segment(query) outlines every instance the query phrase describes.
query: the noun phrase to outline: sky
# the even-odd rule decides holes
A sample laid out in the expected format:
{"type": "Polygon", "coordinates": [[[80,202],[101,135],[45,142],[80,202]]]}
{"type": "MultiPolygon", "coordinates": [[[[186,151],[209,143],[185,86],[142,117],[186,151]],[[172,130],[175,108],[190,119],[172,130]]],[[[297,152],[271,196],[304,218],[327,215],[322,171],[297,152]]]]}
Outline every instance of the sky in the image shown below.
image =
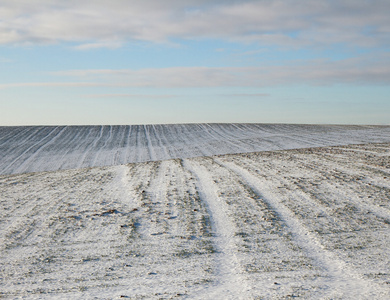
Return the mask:
{"type": "Polygon", "coordinates": [[[390,125],[390,0],[259,0],[255,1],[205,0],[98,0],[92,1],[64,0],[0,0],[0,126],[29,125],[109,125],[193,123],[287,123],[310,124],[367,124],[390,125]]]}

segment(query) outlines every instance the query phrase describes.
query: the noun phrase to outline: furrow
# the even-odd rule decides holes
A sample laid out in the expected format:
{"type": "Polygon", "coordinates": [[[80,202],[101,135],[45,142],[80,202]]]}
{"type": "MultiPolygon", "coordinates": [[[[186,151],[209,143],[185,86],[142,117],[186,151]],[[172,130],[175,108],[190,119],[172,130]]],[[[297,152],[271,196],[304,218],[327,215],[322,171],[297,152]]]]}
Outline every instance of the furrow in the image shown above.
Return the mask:
{"type": "MultiPolygon", "coordinates": [[[[43,142],[44,141],[48,140],[51,135],[58,127],[53,128],[48,134],[43,137],[38,141],[34,143],[29,147],[25,150],[20,154],[10,163],[4,168],[3,168],[2,172],[3,174],[7,172],[17,161],[22,161],[22,164],[24,161],[23,156],[27,154],[29,151],[35,147],[36,147],[40,148],[43,142]]],[[[18,169],[20,165],[19,165],[14,168],[17,169],[18,169]]],[[[42,132],[44,129],[46,128],[42,128],[42,132]]],[[[23,140],[25,141],[26,138],[23,140]]],[[[29,137],[29,136],[27,137],[28,139],[29,137]]]]}
{"type": "Polygon", "coordinates": [[[241,267],[236,256],[237,249],[233,240],[233,235],[235,231],[234,226],[230,220],[226,213],[227,209],[222,201],[220,201],[216,192],[216,188],[209,173],[201,166],[193,160],[183,160],[184,167],[191,172],[197,181],[197,188],[200,198],[206,205],[209,211],[214,237],[214,242],[218,252],[215,258],[217,265],[217,284],[200,297],[211,299],[222,296],[225,299],[247,299],[249,289],[246,283],[245,278],[242,274],[241,267]]]}
{"type": "Polygon", "coordinates": [[[315,234],[307,229],[299,220],[296,215],[283,204],[264,184],[261,180],[245,169],[234,163],[225,161],[218,159],[217,162],[221,165],[233,171],[241,177],[254,192],[272,206],[275,211],[291,232],[295,241],[305,252],[307,256],[312,258],[318,266],[320,266],[328,275],[328,279],[324,287],[327,295],[339,297],[360,297],[363,295],[366,297],[378,297],[386,295],[387,291],[380,286],[370,281],[363,280],[360,275],[343,261],[338,258],[331,252],[325,249],[315,234]]]}

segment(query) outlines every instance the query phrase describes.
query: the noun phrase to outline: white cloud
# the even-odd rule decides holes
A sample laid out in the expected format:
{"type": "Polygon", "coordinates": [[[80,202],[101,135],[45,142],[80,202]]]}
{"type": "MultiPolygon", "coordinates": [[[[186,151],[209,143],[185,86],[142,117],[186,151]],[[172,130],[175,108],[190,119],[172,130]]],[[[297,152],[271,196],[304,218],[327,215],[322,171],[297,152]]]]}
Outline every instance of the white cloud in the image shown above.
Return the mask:
{"type": "Polygon", "coordinates": [[[128,40],[142,40],[154,42],[166,42],[173,38],[195,39],[204,38],[216,38],[240,41],[258,42],[263,44],[296,46],[317,45],[325,45],[336,43],[365,46],[389,45],[390,35],[389,19],[390,15],[390,1],[384,0],[341,0],[337,1],[329,0],[320,1],[304,0],[241,1],[149,0],[76,1],[48,0],[25,1],[21,0],[3,0],[0,10],[0,44],[74,42],[80,42],[79,49],[102,47],[116,47],[128,40]]]}
{"type": "Polygon", "coordinates": [[[103,48],[114,49],[119,48],[121,47],[123,43],[118,41],[101,41],[103,42],[87,43],[78,45],[74,47],[73,48],[77,50],[86,50],[103,48]]]}
{"type": "Polygon", "coordinates": [[[254,78],[254,73],[258,73],[259,69],[255,68],[237,68],[221,67],[217,68],[207,67],[175,67],[171,68],[155,68],[135,70],[127,69],[111,70],[113,69],[95,70],[73,70],[54,73],[61,76],[76,77],[83,80],[90,80],[114,84],[122,86],[145,87],[206,87],[229,86],[250,86],[255,85],[254,78]]]}
{"type": "Polygon", "coordinates": [[[10,63],[15,62],[13,60],[6,58],[4,58],[0,57],[0,63],[10,63]]]}
{"type": "Polygon", "coordinates": [[[257,87],[294,84],[324,85],[341,83],[352,84],[390,84],[390,70],[387,66],[390,62],[390,56],[384,55],[380,57],[365,57],[335,61],[320,60],[291,62],[283,66],[275,65],[260,67],[185,67],[145,69],[136,70],[128,69],[78,70],[61,71],[53,74],[60,76],[75,78],[85,81],[91,81],[120,86],[169,88],[198,87],[227,87],[231,86],[242,87],[257,87]]]}
{"type": "MultiPolygon", "coordinates": [[[[390,55],[383,54],[379,56],[369,55],[361,57],[336,61],[325,60],[299,61],[291,61],[283,65],[270,65],[259,67],[183,67],[136,69],[100,69],[70,70],[49,73],[54,77],[61,78],[61,81],[53,82],[33,82],[0,84],[0,89],[28,87],[101,87],[124,88],[138,87],[157,88],[186,88],[191,87],[196,88],[219,87],[259,87],[298,84],[317,85],[350,84],[354,85],[367,84],[390,85],[390,79],[390,55]]],[[[114,94],[95,94],[88,97],[141,97],[141,95],[122,93],[114,94]]],[[[256,96],[267,96],[267,94],[252,94],[256,96]]],[[[159,95],[163,97],[170,97],[173,95],[159,95]]],[[[151,94],[144,97],[157,97],[151,94]]],[[[253,95],[249,93],[241,96],[251,96],[253,95]]]]}
{"type": "Polygon", "coordinates": [[[14,88],[29,87],[87,87],[98,86],[102,86],[104,85],[100,83],[88,82],[24,82],[20,83],[14,83],[0,84],[0,89],[14,88]]]}
{"type": "Polygon", "coordinates": [[[85,97],[90,98],[137,98],[135,99],[142,98],[172,98],[177,97],[177,95],[173,95],[155,94],[156,95],[150,94],[93,94],[89,95],[85,95],[85,97]]]}
{"type": "Polygon", "coordinates": [[[238,98],[248,97],[252,98],[252,97],[256,98],[261,97],[268,97],[271,95],[267,93],[240,93],[236,94],[232,93],[233,94],[223,94],[220,96],[233,97],[240,97],[238,98]]]}

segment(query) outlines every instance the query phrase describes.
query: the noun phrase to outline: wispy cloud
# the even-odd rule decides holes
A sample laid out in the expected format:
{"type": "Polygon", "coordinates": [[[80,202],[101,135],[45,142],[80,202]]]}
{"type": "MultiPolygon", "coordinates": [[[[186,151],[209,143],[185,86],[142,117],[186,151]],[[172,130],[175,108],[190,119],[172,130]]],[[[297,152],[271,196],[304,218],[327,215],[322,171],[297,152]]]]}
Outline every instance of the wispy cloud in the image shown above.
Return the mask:
{"type": "MultiPolygon", "coordinates": [[[[150,88],[196,88],[219,87],[265,87],[295,84],[318,85],[348,84],[357,85],[363,84],[386,85],[390,84],[390,70],[388,66],[390,62],[390,55],[381,55],[377,57],[366,56],[335,61],[327,60],[293,61],[288,62],[284,65],[270,65],[259,67],[182,67],[160,68],[130,69],[89,69],[58,71],[49,74],[60,79],[62,81],[48,82],[28,82],[0,84],[0,89],[27,87],[102,87],[125,88],[137,87],[150,88]]],[[[145,93],[141,94],[121,93],[97,94],[87,96],[90,97],[156,97],[156,95],[145,93]]],[[[244,93],[236,96],[245,97],[264,97],[268,94],[244,93]]],[[[175,95],[164,95],[157,97],[171,97],[175,95]]]]}
{"type": "Polygon", "coordinates": [[[13,60],[5,58],[0,57],[0,63],[12,63],[13,61],[13,60]]]}
{"type": "Polygon", "coordinates": [[[90,98],[137,98],[135,99],[144,98],[172,98],[177,97],[177,95],[173,95],[155,94],[156,95],[150,94],[93,94],[89,95],[85,95],[85,97],[90,98]]]}
{"type": "Polygon", "coordinates": [[[114,49],[120,48],[123,44],[121,41],[115,41],[111,40],[113,41],[103,41],[91,43],[86,43],[78,45],[73,47],[73,49],[78,50],[87,50],[103,48],[114,49]]]}
{"type": "Polygon", "coordinates": [[[132,1],[117,0],[107,1],[68,1],[56,0],[52,1],[42,0],[31,1],[13,0],[3,0],[0,12],[0,44],[7,44],[73,42],[80,42],[78,49],[89,49],[99,47],[119,47],[123,41],[140,40],[155,42],[166,42],[173,38],[197,39],[202,38],[214,38],[247,42],[257,42],[263,44],[297,46],[318,45],[327,45],[335,43],[364,46],[388,45],[390,40],[390,30],[389,21],[390,2],[386,0],[357,1],[343,0],[336,1],[288,0],[258,1],[254,0],[232,1],[168,0],[164,1],[156,0],[132,1]]]}
{"type": "Polygon", "coordinates": [[[102,84],[100,83],[86,82],[23,82],[19,83],[14,83],[0,84],[0,89],[14,88],[27,87],[87,87],[98,86],[102,86],[102,84]]]}
{"type": "Polygon", "coordinates": [[[221,94],[221,96],[230,97],[240,97],[238,98],[248,97],[252,98],[252,97],[256,98],[263,97],[268,97],[271,95],[267,93],[233,93],[231,94],[221,94]]]}
{"type": "Polygon", "coordinates": [[[291,62],[283,66],[278,65],[261,67],[181,67],[132,70],[128,69],[78,70],[72,70],[55,73],[57,75],[80,79],[86,81],[95,81],[120,86],[147,87],[169,88],[174,87],[178,88],[191,87],[258,87],[293,84],[325,85],[342,83],[347,84],[390,84],[390,70],[387,66],[390,62],[390,57],[385,55],[378,60],[367,58],[346,59],[341,61],[317,60],[301,62],[291,62]]]}

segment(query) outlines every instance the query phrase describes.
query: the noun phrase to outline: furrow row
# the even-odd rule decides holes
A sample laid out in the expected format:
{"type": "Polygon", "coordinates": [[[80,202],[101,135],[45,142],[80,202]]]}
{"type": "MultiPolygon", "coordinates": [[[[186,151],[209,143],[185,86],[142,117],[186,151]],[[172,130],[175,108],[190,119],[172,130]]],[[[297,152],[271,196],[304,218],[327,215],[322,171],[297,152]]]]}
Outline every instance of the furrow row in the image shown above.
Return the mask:
{"type": "Polygon", "coordinates": [[[175,125],[147,125],[111,126],[7,127],[1,127],[0,148],[0,174],[9,174],[89,167],[117,165],[138,162],[163,160],[175,158],[187,158],[200,156],[275,150],[326,146],[373,142],[390,142],[390,126],[354,126],[299,125],[265,124],[178,124],[175,125]]]}

